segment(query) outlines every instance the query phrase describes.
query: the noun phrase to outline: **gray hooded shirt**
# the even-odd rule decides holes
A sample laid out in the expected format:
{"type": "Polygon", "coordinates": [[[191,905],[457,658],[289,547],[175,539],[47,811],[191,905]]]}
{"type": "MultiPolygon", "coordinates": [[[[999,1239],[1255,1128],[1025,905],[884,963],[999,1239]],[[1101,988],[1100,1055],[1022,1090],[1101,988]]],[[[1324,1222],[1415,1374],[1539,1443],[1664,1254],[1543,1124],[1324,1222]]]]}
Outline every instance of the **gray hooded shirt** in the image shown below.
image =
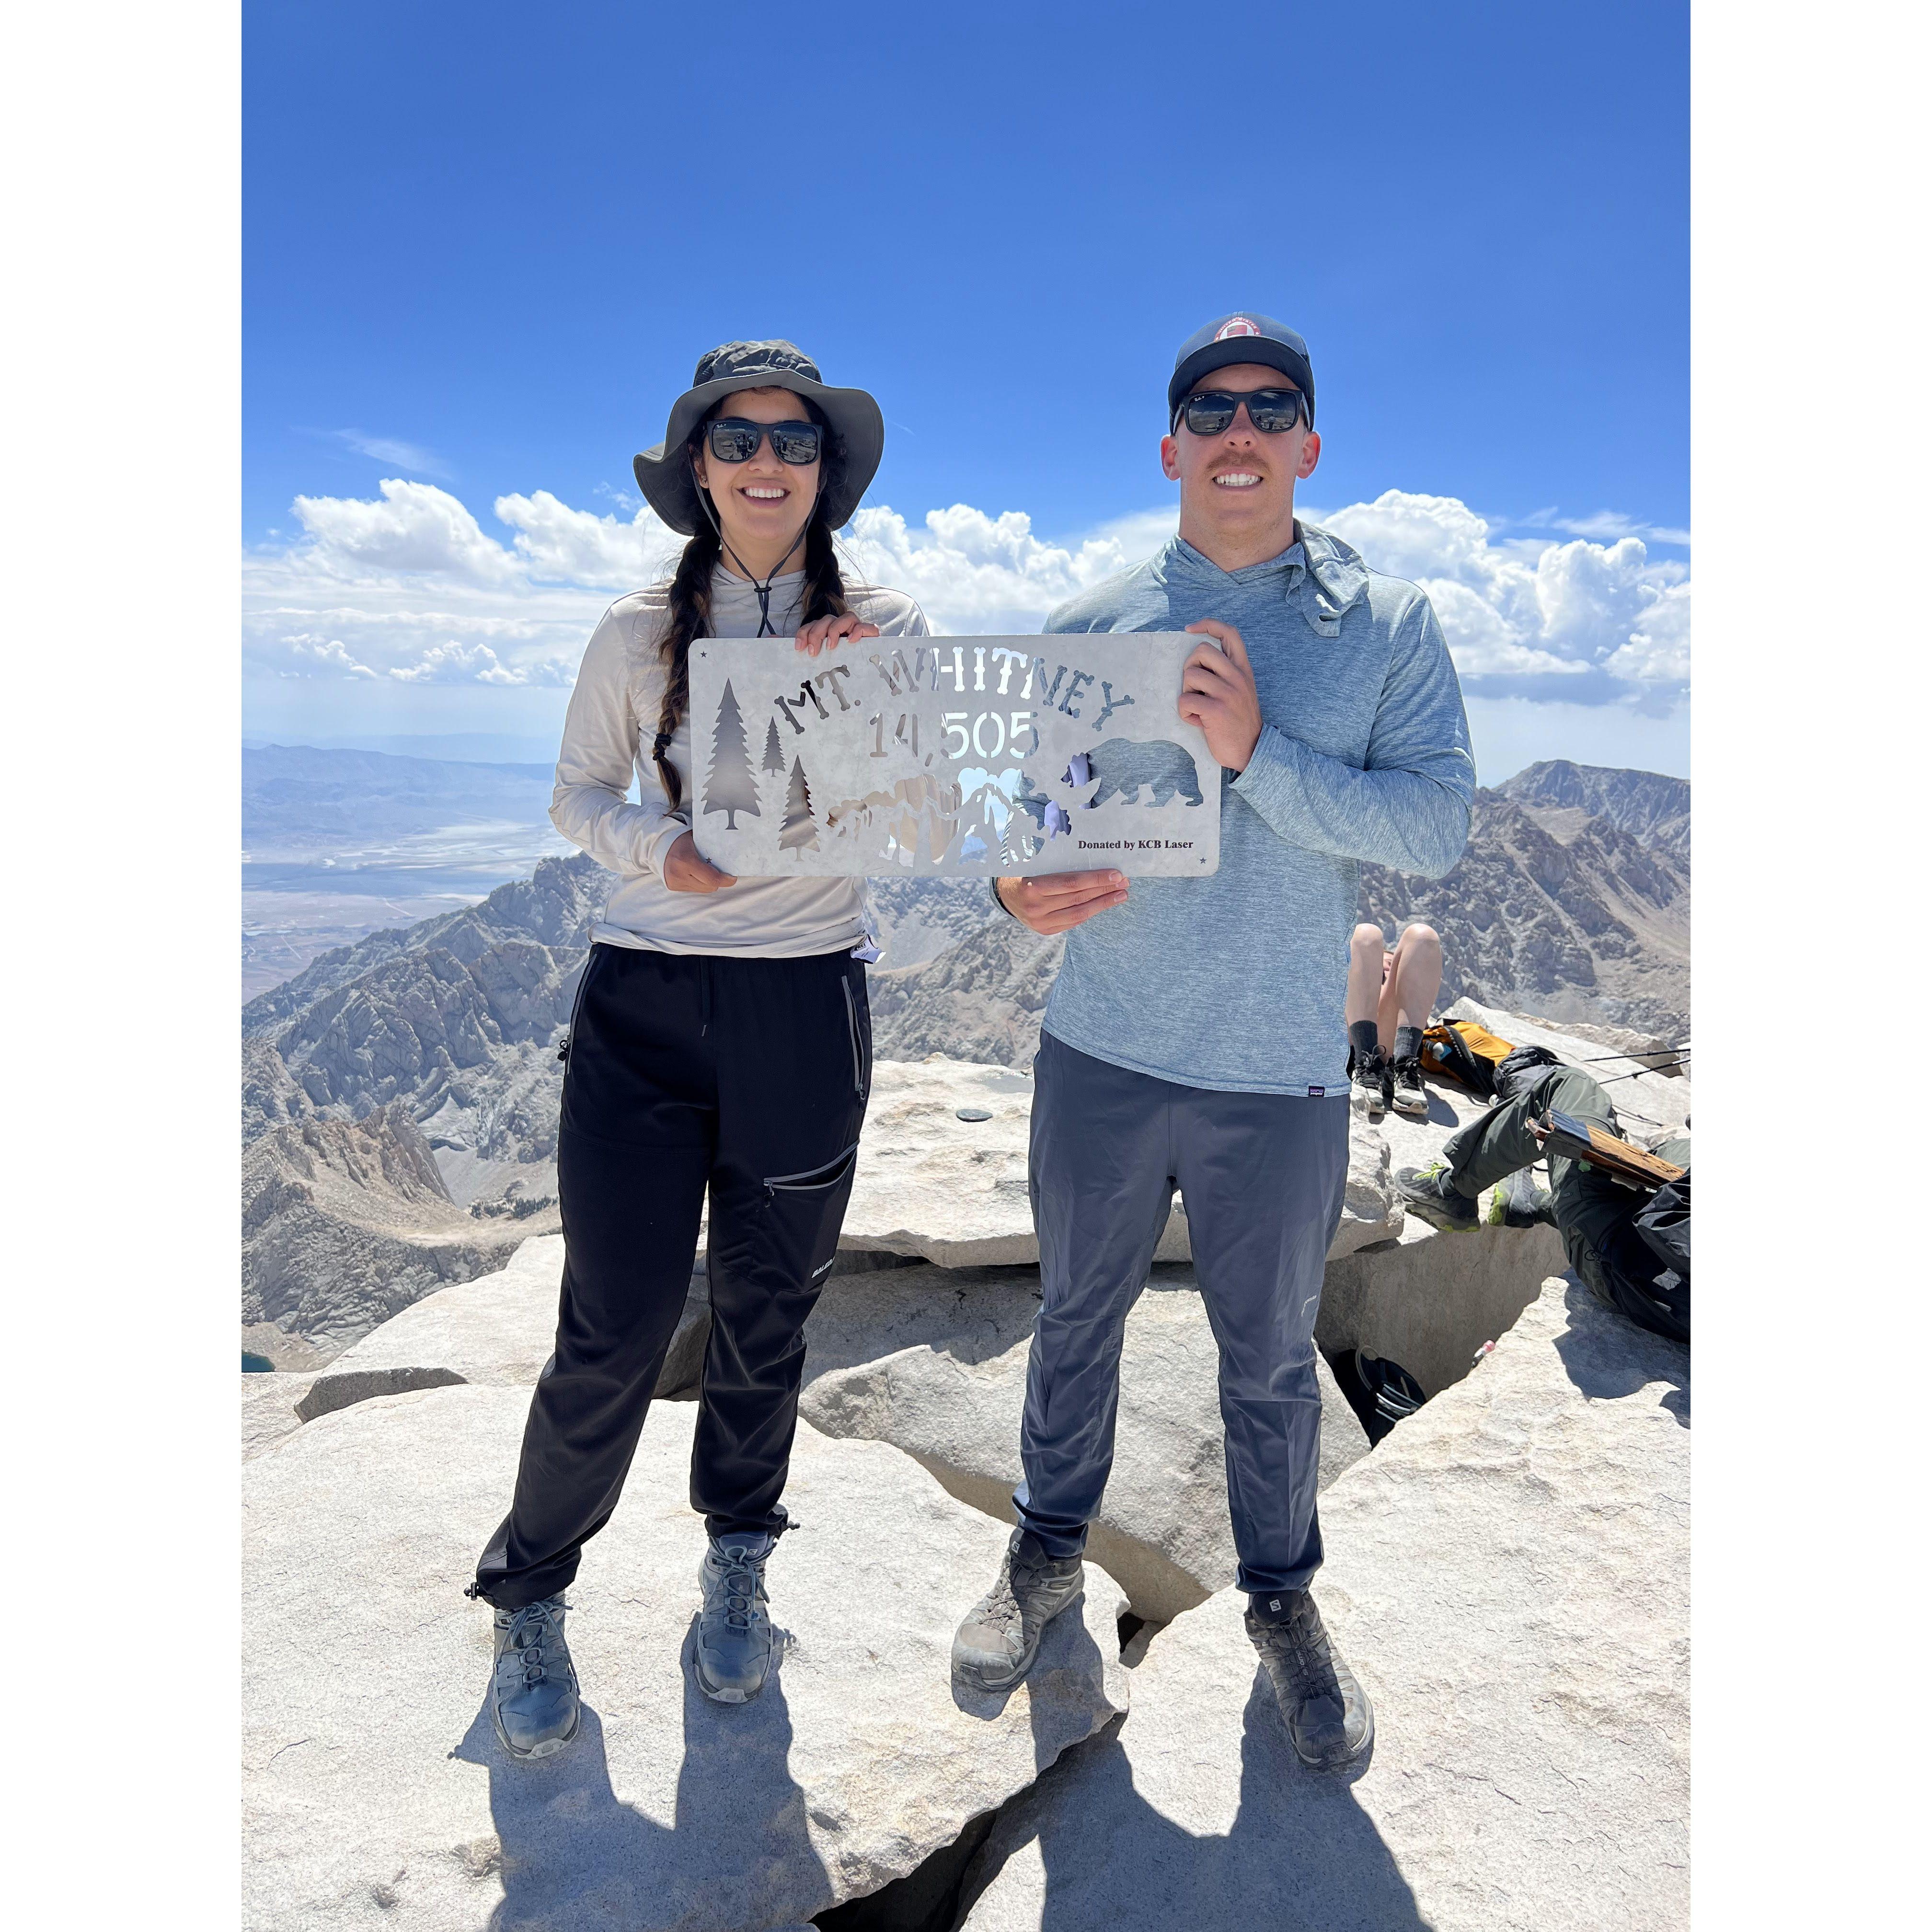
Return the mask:
{"type": "Polygon", "coordinates": [[[1125,903],[1072,928],[1042,1024],[1067,1046],[1112,1064],[1193,1088],[1298,1094],[1334,1094],[1346,1084],[1344,994],[1360,860],[1435,878],[1454,866],[1466,841],[1475,776],[1460,685],[1436,617],[1420,589],[1371,571],[1352,548],[1316,526],[1300,523],[1297,543],[1273,560],[1230,573],[1177,536],[1153,557],[1052,612],[1048,632],[1175,632],[1202,618],[1222,620],[1240,632],[1256,678],[1264,727],[1246,771],[1223,774],[1220,868],[1211,878],[1135,878],[1125,903]]]}

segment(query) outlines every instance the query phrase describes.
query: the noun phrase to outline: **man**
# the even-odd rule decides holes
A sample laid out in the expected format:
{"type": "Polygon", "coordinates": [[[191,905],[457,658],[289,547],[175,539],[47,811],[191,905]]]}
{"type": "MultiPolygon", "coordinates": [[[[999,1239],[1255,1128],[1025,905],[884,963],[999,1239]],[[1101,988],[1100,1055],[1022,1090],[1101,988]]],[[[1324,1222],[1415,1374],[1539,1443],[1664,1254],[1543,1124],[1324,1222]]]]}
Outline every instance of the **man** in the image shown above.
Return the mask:
{"type": "MultiPolygon", "coordinates": [[[[1688,1346],[1690,1340],[1690,1139],[1676,1135],[1649,1150],[1685,1172],[1684,1178],[1652,1193],[1634,1189],[1576,1160],[1550,1155],[1551,1192],[1535,1204],[1558,1230],[1572,1268],[1600,1300],[1640,1326],[1688,1346]]],[[[1461,1128],[1445,1142],[1441,1157],[1424,1169],[1402,1168],[1394,1179],[1406,1206],[1444,1231],[1464,1232],[1478,1226],[1482,1195],[1530,1167],[1543,1154],[1543,1119],[1552,1109],[1623,1138],[1623,1130],[1604,1086],[1582,1068],[1529,1065],[1513,1054],[1497,1070],[1498,1105],[1461,1128]]]]}
{"type": "Polygon", "coordinates": [[[1298,1754],[1312,1766],[1340,1765],[1366,1749],[1373,1729],[1368,1700],[1328,1640],[1308,1587],[1322,1556],[1315,1502],[1321,1412],[1312,1339],[1326,1254],[1341,1212],[1348,1147],[1344,994],[1360,859],[1436,877],[1455,862],[1466,837],[1474,776],[1457,680],[1428,599],[1414,586],[1378,575],[1336,538],[1294,520],[1294,487],[1316,466],[1314,379],[1300,337],[1252,312],[1212,322],[1182,346],[1169,386],[1162,471],[1180,486],[1179,535],[1151,558],[1053,613],[1050,632],[1199,632],[1208,640],[1187,661],[1178,715],[1199,726],[1223,770],[1220,868],[1212,878],[1138,880],[1096,872],[995,882],[1000,905],[1039,933],[1069,932],[1065,959],[1044,1015],[1031,1126],[1030,1185],[1041,1252],[1042,1302],[1030,1355],[1016,1530],[994,1587],[962,1624],[952,1657],[963,1682],[992,1691],[1016,1683],[1034,1660],[1046,1622],[1079,1597],[1085,1527],[1098,1508],[1111,1463],[1123,1328],[1180,1185],[1202,1293],[1217,1339],[1230,1505],[1248,1619],[1298,1754]]]}

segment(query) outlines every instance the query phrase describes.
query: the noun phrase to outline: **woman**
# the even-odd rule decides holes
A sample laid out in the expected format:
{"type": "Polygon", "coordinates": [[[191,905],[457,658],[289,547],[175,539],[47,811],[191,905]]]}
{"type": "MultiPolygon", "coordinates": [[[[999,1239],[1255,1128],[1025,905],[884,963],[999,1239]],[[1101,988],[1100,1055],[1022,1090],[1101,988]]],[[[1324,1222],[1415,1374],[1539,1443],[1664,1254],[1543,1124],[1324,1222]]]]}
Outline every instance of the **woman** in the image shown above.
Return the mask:
{"type": "Polygon", "coordinates": [[[862,390],[832,388],[791,344],[730,343],[704,356],[658,447],[634,460],[639,485],[664,522],[689,538],[672,578],[614,604],[592,634],[568,709],[550,817],[560,831],[619,876],[583,971],[569,1030],[558,1147],[559,1189],[566,1250],[555,1353],[534,1391],[511,1514],[489,1543],[470,1590],[496,1608],[491,1708],[500,1739],[514,1756],[546,1756],[570,1741],[580,1721],[577,1683],[563,1636],[563,1590],[616,1504],[689,1282],[707,1190],[711,1322],[693,1450],[690,1496],[709,1530],[694,1672],[707,1696],[740,1703],[762,1688],[772,1656],[764,1564],[788,1520],[782,1503],[804,1354],[801,1330],[836,1252],[870,1081],[870,1032],[863,965],[870,949],[862,881],[849,878],[734,879],[707,864],[693,842],[687,658],[693,638],[788,634],[811,653],[868,637],[926,634],[918,606],[897,591],[844,584],[832,540],[877,471],[884,429],[878,404],[862,390]],[[644,802],[627,802],[634,766],[644,802]]]}

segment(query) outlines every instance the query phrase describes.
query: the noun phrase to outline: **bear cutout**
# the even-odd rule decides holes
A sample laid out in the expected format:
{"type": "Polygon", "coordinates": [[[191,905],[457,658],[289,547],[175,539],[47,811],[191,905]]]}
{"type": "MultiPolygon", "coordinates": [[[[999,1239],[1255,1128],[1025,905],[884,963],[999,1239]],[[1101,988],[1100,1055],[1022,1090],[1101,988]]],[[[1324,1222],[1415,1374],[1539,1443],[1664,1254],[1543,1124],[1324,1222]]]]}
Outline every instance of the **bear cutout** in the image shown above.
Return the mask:
{"type": "Polygon", "coordinates": [[[1096,808],[1117,796],[1126,802],[1136,802],[1142,785],[1151,788],[1151,804],[1158,808],[1180,795],[1190,807],[1203,804],[1193,757],[1184,748],[1170,740],[1137,741],[1115,737],[1103,742],[1088,754],[1080,754],[1088,764],[1089,775],[1100,778],[1100,786],[1088,803],[1096,808]]]}

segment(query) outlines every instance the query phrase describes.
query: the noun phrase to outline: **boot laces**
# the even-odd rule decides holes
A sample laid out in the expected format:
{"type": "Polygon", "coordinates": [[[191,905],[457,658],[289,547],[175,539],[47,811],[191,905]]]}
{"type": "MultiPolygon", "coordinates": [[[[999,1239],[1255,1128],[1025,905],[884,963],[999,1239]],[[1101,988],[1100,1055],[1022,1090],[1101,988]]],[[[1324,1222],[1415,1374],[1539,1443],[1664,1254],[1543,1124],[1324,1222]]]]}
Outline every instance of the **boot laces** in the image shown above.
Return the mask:
{"type": "Polygon", "coordinates": [[[1008,1630],[1023,1625],[1025,1615],[1020,1594],[1038,1584],[1052,1570],[1056,1560],[1042,1550],[1030,1553],[1024,1549],[1010,1549],[986,1604],[986,1619],[997,1628],[1008,1630]]]}
{"type": "Polygon", "coordinates": [[[713,1546],[713,1556],[726,1605],[722,1619],[729,1628],[745,1632],[751,1629],[756,1590],[761,1577],[765,1558],[751,1558],[744,1546],[734,1544],[728,1546],[713,1546]]]}
{"type": "Polygon", "coordinates": [[[1326,1629],[1312,1604],[1298,1606],[1285,1622],[1266,1626],[1267,1648],[1280,1664],[1298,1699],[1327,1696],[1340,1699],[1341,1694],[1326,1629]]]}
{"type": "Polygon", "coordinates": [[[553,1639],[560,1648],[562,1642],[562,1630],[556,1618],[563,1606],[555,1600],[543,1600],[521,1608],[512,1614],[504,1655],[520,1669],[524,1688],[530,1688],[545,1681],[549,1671],[545,1662],[544,1645],[547,1639],[553,1639]]]}

